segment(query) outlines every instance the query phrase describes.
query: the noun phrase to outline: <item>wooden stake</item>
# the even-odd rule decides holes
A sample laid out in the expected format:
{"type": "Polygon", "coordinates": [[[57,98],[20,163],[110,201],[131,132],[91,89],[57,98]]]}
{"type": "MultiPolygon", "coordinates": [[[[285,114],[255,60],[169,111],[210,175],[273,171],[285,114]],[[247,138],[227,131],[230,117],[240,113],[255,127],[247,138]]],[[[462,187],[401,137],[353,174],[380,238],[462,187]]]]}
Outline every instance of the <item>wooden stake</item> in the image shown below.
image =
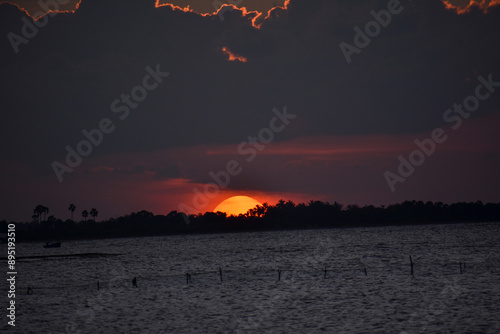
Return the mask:
{"type": "Polygon", "coordinates": [[[221,267],[219,267],[220,280],[222,283],[223,280],[222,271],[221,267]]]}
{"type": "Polygon", "coordinates": [[[462,265],[461,261],[460,263],[459,261],[460,273],[461,274],[463,274],[462,265]]]}
{"type": "Polygon", "coordinates": [[[324,271],[324,279],[328,278],[327,277],[327,269],[325,266],[324,271]]]}
{"type": "Polygon", "coordinates": [[[278,281],[280,281],[281,274],[281,270],[279,268],[278,270],[278,281]]]}
{"type": "Polygon", "coordinates": [[[414,272],[413,267],[413,263],[411,255],[409,256],[410,260],[411,270],[411,274],[412,276],[414,272]]]}
{"type": "Polygon", "coordinates": [[[97,285],[98,291],[100,290],[100,286],[99,281],[97,281],[97,285]]]}
{"type": "Polygon", "coordinates": [[[367,276],[367,271],[365,267],[364,270],[365,276],[367,276]]]}

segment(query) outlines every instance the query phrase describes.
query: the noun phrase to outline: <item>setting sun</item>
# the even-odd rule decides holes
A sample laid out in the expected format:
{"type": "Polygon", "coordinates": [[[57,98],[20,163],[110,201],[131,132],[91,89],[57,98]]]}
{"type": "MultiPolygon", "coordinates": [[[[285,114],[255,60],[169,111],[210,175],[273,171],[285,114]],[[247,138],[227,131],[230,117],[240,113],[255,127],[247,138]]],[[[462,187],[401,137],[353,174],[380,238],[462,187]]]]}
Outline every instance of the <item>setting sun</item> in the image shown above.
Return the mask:
{"type": "Polygon", "coordinates": [[[246,196],[234,196],[229,198],[228,198],[221,202],[213,211],[218,213],[218,211],[227,213],[229,215],[237,215],[246,213],[250,209],[254,208],[257,205],[262,205],[261,203],[253,198],[246,196]]]}

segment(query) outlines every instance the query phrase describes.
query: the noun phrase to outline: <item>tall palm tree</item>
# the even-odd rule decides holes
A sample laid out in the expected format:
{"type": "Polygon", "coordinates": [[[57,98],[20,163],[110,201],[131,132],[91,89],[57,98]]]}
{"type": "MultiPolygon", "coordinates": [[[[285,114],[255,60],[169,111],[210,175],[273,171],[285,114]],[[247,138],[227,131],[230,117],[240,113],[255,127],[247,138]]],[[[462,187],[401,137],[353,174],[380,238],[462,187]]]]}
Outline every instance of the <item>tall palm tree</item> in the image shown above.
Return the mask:
{"type": "Polygon", "coordinates": [[[86,222],[86,220],[89,214],[87,210],[83,210],[82,212],[82,216],[86,222]]]}
{"type": "Polygon", "coordinates": [[[42,209],[41,210],[42,206],[43,205],[37,205],[34,209],[33,211],[34,215],[33,215],[36,219],[37,222],[40,222],[40,217],[42,209]]]}
{"type": "Polygon", "coordinates": [[[98,211],[94,208],[92,208],[90,212],[90,215],[94,218],[94,222],[97,215],[98,215],[98,211]]]}
{"type": "Polygon", "coordinates": [[[76,208],[77,207],[73,204],[70,204],[69,206],[69,210],[71,213],[71,220],[73,220],[73,214],[76,208]]]}
{"type": "Polygon", "coordinates": [[[44,214],[44,218],[45,220],[45,216],[49,211],[50,210],[46,207],[40,204],[36,206],[34,210],[34,215],[36,215],[39,223],[41,222],[41,218],[42,214],[44,214]]]}

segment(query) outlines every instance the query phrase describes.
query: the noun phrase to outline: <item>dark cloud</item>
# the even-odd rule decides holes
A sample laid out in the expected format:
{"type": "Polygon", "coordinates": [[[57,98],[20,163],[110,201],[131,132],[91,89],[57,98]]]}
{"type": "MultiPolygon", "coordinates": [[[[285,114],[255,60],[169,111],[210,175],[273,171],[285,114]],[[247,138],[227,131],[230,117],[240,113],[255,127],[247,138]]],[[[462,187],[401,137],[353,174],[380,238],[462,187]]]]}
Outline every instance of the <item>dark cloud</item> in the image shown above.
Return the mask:
{"type": "MultiPolygon", "coordinates": [[[[1,94],[4,108],[10,110],[3,124],[10,124],[2,132],[4,141],[15,133],[25,138],[21,145],[9,151],[13,154],[44,157],[49,160],[60,158],[65,145],[77,144],[81,137],[80,130],[95,126],[102,117],[116,118],[109,108],[111,102],[141,82],[145,67],[158,64],[172,75],[140,105],[127,120],[117,124],[118,130],[99,148],[100,152],[159,149],[171,146],[238,140],[237,134],[250,132],[261,125],[271,107],[286,104],[300,114],[310,127],[292,135],[327,134],[357,134],[383,132],[391,133],[424,130],[435,125],[444,109],[470,91],[476,84],[466,82],[467,73],[500,73],[497,59],[499,51],[499,10],[493,10],[487,15],[477,12],[458,16],[446,10],[440,1],[421,3],[402,1],[404,9],[359,55],[353,54],[353,63],[347,64],[338,45],[342,41],[353,44],[354,26],[362,26],[372,18],[369,11],[387,8],[387,1],[369,1],[356,5],[346,1],[292,1],[288,10],[263,25],[261,30],[255,29],[234,10],[222,24],[217,18],[176,11],[166,7],[155,8],[148,3],[84,1],[76,14],[61,14],[49,18],[46,26],[26,45],[19,45],[20,51],[15,57],[7,39],[3,38],[2,51],[11,61],[1,65],[5,84],[1,94]],[[220,49],[224,44],[248,58],[248,63],[240,64],[225,61],[220,49]]],[[[2,26],[2,36],[12,31],[20,34],[23,14],[18,12],[2,26]]],[[[2,20],[13,13],[12,7],[1,5],[2,20]]]]}
{"type": "Polygon", "coordinates": [[[155,178],[156,177],[160,179],[169,179],[178,178],[182,176],[181,169],[179,165],[175,164],[170,164],[172,165],[161,166],[154,170],[155,174],[155,178]]]}

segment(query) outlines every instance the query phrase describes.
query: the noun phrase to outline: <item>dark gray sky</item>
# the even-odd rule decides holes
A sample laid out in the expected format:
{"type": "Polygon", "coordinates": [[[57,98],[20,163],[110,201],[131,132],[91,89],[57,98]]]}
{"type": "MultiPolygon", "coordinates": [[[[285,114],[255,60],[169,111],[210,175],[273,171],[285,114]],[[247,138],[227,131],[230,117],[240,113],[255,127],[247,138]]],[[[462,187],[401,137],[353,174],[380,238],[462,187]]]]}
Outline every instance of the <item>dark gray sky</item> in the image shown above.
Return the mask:
{"type": "Polygon", "coordinates": [[[352,54],[349,64],[339,45],[343,42],[355,46],[355,26],[362,28],[375,18],[369,12],[387,9],[389,1],[330,1],[291,0],[286,10],[278,9],[257,30],[239,10],[228,11],[222,16],[203,16],[166,7],[156,8],[146,2],[84,0],[75,13],[63,13],[40,19],[37,33],[22,26],[34,21],[9,3],[0,5],[0,64],[2,121],[0,127],[2,202],[0,218],[29,220],[36,204],[47,205],[57,217],[66,218],[69,202],[77,204],[77,210],[99,206],[103,218],[145,209],[161,214],[178,209],[183,202],[193,208],[193,188],[202,189],[211,180],[209,172],[224,170],[228,161],[237,160],[243,168],[218,195],[198,210],[209,211],[225,197],[239,193],[271,202],[281,197],[295,201],[322,200],[366,204],[384,204],[408,199],[452,201],[498,201],[500,156],[498,131],[500,87],[495,89],[455,131],[443,117],[447,110],[475,93],[481,76],[500,83],[500,5],[481,10],[473,6],[461,15],[438,1],[400,1],[399,10],[361,52],[352,54]],[[397,173],[399,154],[407,158],[416,147],[413,140],[429,138],[434,128],[444,128],[448,137],[404,183],[397,183],[393,193],[383,172],[397,173]],[[85,138],[81,131],[94,129],[107,117],[114,128],[71,173],[64,173],[60,183],[52,165],[56,161],[66,166],[66,145],[75,148],[85,138]],[[238,151],[238,145],[270,125],[274,108],[283,109],[296,116],[250,163],[238,151]],[[142,84],[148,68],[170,73],[125,117],[111,104],[142,84]],[[247,59],[230,61],[223,47],[247,59]],[[14,51],[13,34],[27,38],[14,51]]]}

